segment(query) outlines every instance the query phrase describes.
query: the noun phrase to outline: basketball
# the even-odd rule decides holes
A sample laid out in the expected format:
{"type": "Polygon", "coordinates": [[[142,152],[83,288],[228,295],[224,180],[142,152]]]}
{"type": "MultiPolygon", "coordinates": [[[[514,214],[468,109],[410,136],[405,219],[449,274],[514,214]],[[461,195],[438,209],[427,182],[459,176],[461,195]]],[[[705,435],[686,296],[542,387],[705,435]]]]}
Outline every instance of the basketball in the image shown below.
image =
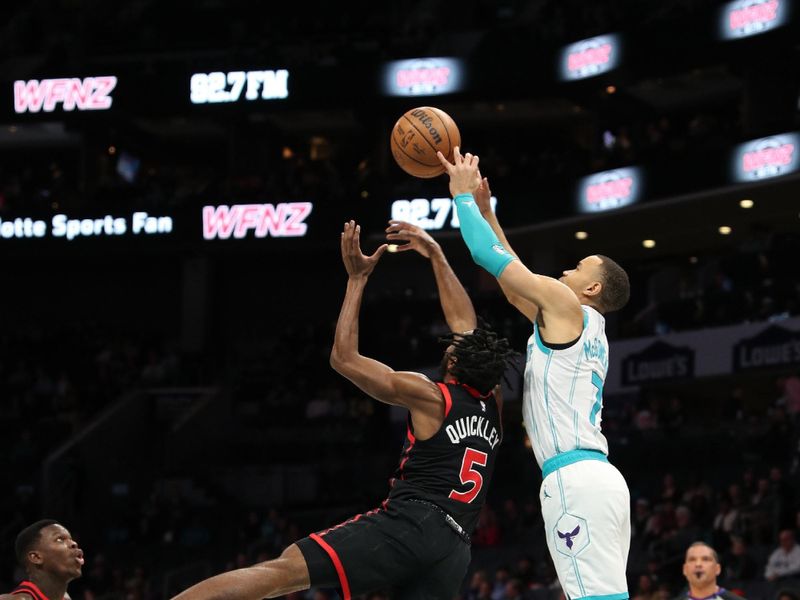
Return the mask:
{"type": "Polygon", "coordinates": [[[461,144],[460,132],[452,118],[442,110],[432,107],[419,107],[407,111],[395,124],[391,134],[391,151],[398,165],[411,176],[422,178],[431,178],[446,172],[436,154],[439,150],[449,161],[453,162],[453,149],[461,144]]]}

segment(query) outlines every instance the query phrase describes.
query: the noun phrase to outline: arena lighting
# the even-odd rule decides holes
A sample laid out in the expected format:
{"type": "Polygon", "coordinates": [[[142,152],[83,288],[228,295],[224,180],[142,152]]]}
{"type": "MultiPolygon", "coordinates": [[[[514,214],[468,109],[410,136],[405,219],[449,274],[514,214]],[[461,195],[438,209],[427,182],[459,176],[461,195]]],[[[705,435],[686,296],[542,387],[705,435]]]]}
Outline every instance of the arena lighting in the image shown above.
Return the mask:
{"type": "Polygon", "coordinates": [[[732,231],[731,227],[727,226],[721,226],[718,228],[718,232],[722,235],[729,235],[732,231]]]}
{"type": "Polygon", "coordinates": [[[277,204],[255,204],[204,206],[202,210],[203,236],[206,240],[223,239],[245,239],[252,230],[254,238],[279,237],[301,237],[306,235],[308,227],[305,220],[313,210],[313,204],[309,202],[293,202],[277,204]]]}
{"type": "Polygon", "coordinates": [[[615,93],[617,90],[616,86],[612,85],[608,85],[606,88],[606,92],[610,95],[615,93]]]}
{"type": "MultiPolygon", "coordinates": [[[[391,219],[409,222],[426,230],[442,230],[448,223],[449,216],[449,227],[454,229],[459,228],[459,220],[452,200],[449,196],[434,199],[418,198],[410,200],[404,199],[395,200],[391,206],[391,219]]],[[[498,199],[493,195],[490,199],[491,210],[495,213],[498,199]]]]}
{"type": "Polygon", "coordinates": [[[754,201],[750,199],[741,199],[739,203],[740,207],[744,209],[749,209],[753,207],[754,205],[754,201]]]}
{"type": "Polygon", "coordinates": [[[735,0],[724,5],[719,11],[719,37],[724,40],[738,39],[764,33],[781,26],[787,23],[791,9],[789,5],[791,0],[735,0]]]}
{"type": "Polygon", "coordinates": [[[657,245],[656,244],[655,240],[650,239],[646,239],[642,241],[642,246],[645,248],[649,249],[653,248],[657,245]]]}
{"type": "Polygon", "coordinates": [[[635,203],[640,199],[643,182],[642,169],[635,167],[627,167],[593,174],[580,180],[577,189],[577,212],[586,213],[600,212],[620,208],[635,203]]]}
{"type": "Polygon", "coordinates": [[[579,231],[575,232],[574,237],[579,240],[584,240],[588,238],[588,233],[584,231],[579,231]]]}
{"type": "Polygon", "coordinates": [[[116,86],[118,81],[116,76],[97,76],[82,78],[64,78],[33,80],[18,80],[13,82],[14,100],[14,108],[16,113],[23,113],[54,112],[59,104],[63,111],[86,111],[107,110],[111,108],[113,100],[111,94],[116,86]]]}
{"type": "Polygon", "coordinates": [[[247,101],[284,99],[289,96],[288,85],[289,71],[285,69],[273,70],[236,71],[226,72],[217,71],[206,73],[196,73],[191,76],[190,83],[190,101],[194,104],[212,104],[236,102],[243,99],[247,101]]]}
{"type": "Polygon", "coordinates": [[[383,67],[381,89],[383,94],[389,96],[428,96],[449,94],[461,91],[465,88],[466,75],[467,71],[464,61],[458,58],[440,57],[429,57],[387,62],[383,67]]]}
{"type": "Polygon", "coordinates": [[[732,153],[731,162],[731,169],[733,181],[742,182],[756,181],[780,176],[797,171],[800,167],[800,158],[797,153],[800,148],[800,134],[793,132],[770,136],[749,141],[736,147],[732,153]]]}
{"type": "Polygon", "coordinates": [[[609,34],[579,41],[565,47],[561,52],[559,62],[559,75],[562,81],[572,81],[596,76],[614,69],[619,65],[622,53],[622,44],[620,36],[613,34],[609,34]]]}

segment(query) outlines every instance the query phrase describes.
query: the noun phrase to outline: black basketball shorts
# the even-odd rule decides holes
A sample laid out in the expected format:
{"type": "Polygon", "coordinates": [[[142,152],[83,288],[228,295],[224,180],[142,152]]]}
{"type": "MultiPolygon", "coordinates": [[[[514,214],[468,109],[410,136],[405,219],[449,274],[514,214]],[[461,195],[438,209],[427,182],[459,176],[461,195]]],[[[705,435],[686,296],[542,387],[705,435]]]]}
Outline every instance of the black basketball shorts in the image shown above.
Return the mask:
{"type": "Polygon", "coordinates": [[[383,507],[352,518],[337,526],[311,535],[297,542],[307,564],[312,587],[338,588],[343,600],[350,600],[351,596],[383,589],[392,589],[394,600],[450,600],[458,593],[470,561],[470,545],[447,523],[445,515],[440,509],[426,502],[410,500],[392,500],[383,507]]]}

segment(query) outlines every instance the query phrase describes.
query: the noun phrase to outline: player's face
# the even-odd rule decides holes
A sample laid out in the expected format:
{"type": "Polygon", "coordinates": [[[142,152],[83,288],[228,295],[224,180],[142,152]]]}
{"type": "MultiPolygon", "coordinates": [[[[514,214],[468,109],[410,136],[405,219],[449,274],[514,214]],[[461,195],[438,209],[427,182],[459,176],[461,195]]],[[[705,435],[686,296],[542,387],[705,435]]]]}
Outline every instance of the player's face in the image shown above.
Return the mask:
{"type": "Polygon", "coordinates": [[[33,562],[41,565],[43,569],[59,576],[71,580],[81,576],[84,562],[83,552],[67,530],[62,525],[54,524],[41,529],[39,541],[34,551],[38,556],[33,562]]]}
{"type": "Polygon", "coordinates": [[[592,283],[601,282],[601,269],[602,261],[597,255],[593,255],[584,258],[578,262],[574,268],[563,271],[559,281],[566,284],[580,299],[584,292],[592,283]]]}
{"type": "Polygon", "coordinates": [[[685,561],[683,568],[683,573],[689,583],[694,586],[699,587],[714,584],[721,571],[719,563],[715,560],[713,552],[709,547],[700,545],[691,548],[687,551],[685,561]]]}

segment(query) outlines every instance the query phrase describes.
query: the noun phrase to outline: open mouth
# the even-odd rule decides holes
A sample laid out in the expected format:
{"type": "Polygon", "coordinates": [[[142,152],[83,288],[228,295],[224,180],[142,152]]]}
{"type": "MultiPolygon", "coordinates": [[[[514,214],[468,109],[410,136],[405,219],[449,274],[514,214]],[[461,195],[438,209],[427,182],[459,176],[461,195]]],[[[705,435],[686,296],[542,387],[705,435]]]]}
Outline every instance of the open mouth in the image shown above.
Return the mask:
{"type": "Polygon", "coordinates": [[[82,551],[80,551],[75,555],[75,559],[78,564],[78,565],[83,566],[85,562],[84,556],[82,551]]]}

